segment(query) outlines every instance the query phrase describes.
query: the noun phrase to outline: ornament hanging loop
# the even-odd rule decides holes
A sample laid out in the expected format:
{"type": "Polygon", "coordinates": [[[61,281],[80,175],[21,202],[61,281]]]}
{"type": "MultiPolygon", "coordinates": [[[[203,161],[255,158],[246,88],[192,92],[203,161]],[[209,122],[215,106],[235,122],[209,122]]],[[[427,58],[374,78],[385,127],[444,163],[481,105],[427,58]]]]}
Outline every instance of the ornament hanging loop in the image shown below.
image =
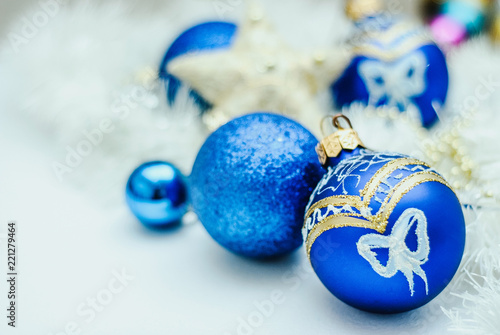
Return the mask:
{"type": "Polygon", "coordinates": [[[333,117],[332,122],[335,127],[340,130],[346,129],[340,125],[339,119],[342,119],[346,121],[350,129],[353,129],[350,119],[344,115],[340,113],[334,116],[333,117]]]}
{"type": "Polygon", "coordinates": [[[338,119],[343,119],[348,125],[349,129],[353,129],[350,119],[346,116],[343,114],[339,113],[335,115],[328,115],[322,118],[321,123],[320,121],[320,126],[323,137],[327,137],[328,136],[326,131],[325,130],[324,125],[325,127],[325,123],[324,121],[328,119],[331,119],[332,125],[338,130],[344,130],[345,128],[340,124],[340,120],[338,119]]]}
{"type": "Polygon", "coordinates": [[[333,158],[338,157],[343,150],[353,150],[359,147],[364,147],[356,132],[352,128],[351,120],[343,114],[336,114],[338,115],[324,117],[321,122],[321,130],[324,137],[317,146],[316,149],[319,159],[322,165],[327,165],[329,158],[333,158]],[[327,118],[332,120],[332,125],[338,130],[327,136],[324,130],[324,122],[327,118]],[[343,127],[340,122],[341,119],[347,123],[348,128],[343,127]]]}

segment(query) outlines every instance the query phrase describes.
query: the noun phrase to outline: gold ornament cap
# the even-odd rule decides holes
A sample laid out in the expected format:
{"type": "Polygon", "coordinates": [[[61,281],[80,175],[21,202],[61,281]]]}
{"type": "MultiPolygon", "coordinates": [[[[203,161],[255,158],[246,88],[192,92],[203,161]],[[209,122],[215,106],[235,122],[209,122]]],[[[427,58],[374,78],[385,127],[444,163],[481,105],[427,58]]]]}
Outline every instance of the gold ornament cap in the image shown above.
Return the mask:
{"type": "Polygon", "coordinates": [[[346,15],[352,20],[357,21],[365,17],[381,12],[384,8],[382,0],[347,0],[345,8],[346,15]]]}
{"type": "Polygon", "coordinates": [[[496,43],[500,43],[500,10],[499,8],[499,13],[497,13],[497,15],[492,23],[491,30],[491,37],[492,41],[496,43]]]}
{"type": "Polygon", "coordinates": [[[338,114],[334,116],[328,116],[324,118],[321,123],[321,128],[324,135],[323,126],[325,120],[331,118],[333,126],[338,129],[337,131],[323,138],[316,147],[316,151],[318,155],[319,160],[322,165],[327,165],[329,158],[337,158],[343,150],[353,150],[359,147],[365,148],[356,131],[352,129],[352,125],[348,117],[342,114],[338,114]],[[340,125],[340,119],[345,120],[350,128],[345,128],[340,125]]]}

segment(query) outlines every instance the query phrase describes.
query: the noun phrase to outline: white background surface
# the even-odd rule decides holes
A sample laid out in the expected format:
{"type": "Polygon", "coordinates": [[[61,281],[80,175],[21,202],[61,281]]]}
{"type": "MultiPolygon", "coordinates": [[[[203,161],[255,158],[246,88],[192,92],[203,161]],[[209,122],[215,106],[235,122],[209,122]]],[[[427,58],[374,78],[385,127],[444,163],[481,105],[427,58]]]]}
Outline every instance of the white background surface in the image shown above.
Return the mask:
{"type": "MultiPolygon", "coordinates": [[[[400,315],[384,316],[361,312],[340,302],[327,291],[311,271],[302,249],[283,259],[261,262],[241,258],[226,251],[211,239],[200,224],[190,224],[173,231],[155,232],[143,228],[128,212],[124,204],[107,208],[93,201],[70,185],[59,184],[51,169],[50,142],[43,140],[35,129],[31,129],[19,120],[1,116],[0,123],[0,153],[3,160],[0,166],[0,229],[5,233],[8,220],[16,220],[18,225],[18,253],[19,270],[18,328],[12,330],[6,326],[6,319],[2,315],[0,327],[2,334],[59,334],[69,322],[77,323],[82,334],[131,334],[237,334],[241,318],[246,319],[258,310],[254,304],[269,299],[275,289],[284,293],[284,302],[275,306],[270,316],[265,318],[261,326],[240,334],[441,334],[446,331],[447,318],[439,311],[439,301],[434,301],[418,310],[400,315]],[[112,301],[89,323],[77,313],[77,308],[90,297],[97,297],[114,276],[113,271],[123,270],[134,277],[123,291],[113,296],[112,301]]],[[[4,314],[7,301],[5,280],[0,280],[0,303],[4,314]]],[[[1,277],[6,273],[6,247],[3,240],[0,249],[1,277]]]]}
{"type": "Polygon", "coordinates": [[[5,235],[0,244],[0,325],[0,334],[59,335],[72,333],[64,330],[70,323],[79,327],[72,334],[121,335],[148,334],[439,334],[446,332],[447,319],[440,309],[439,298],[416,311],[398,315],[375,315],[359,311],[340,302],[327,291],[312,272],[302,249],[283,259],[262,262],[245,259],[231,254],[215,243],[197,222],[171,231],[155,232],[143,228],[128,211],[121,199],[121,184],[109,191],[115,201],[110,205],[99,203],[69,183],[58,183],[50,166],[56,156],[53,144],[43,133],[19,117],[0,112],[0,235],[5,233],[8,220],[16,220],[18,227],[18,327],[14,330],[6,326],[6,254],[5,235]],[[123,271],[134,277],[122,291],[112,296],[112,300],[90,322],[76,310],[89,299],[103,295],[114,275],[113,271],[123,271]],[[269,300],[276,290],[282,292],[284,301],[274,305],[271,312],[259,319],[257,305],[269,300]],[[243,329],[241,323],[250,318],[257,321],[257,326],[243,329]]]}

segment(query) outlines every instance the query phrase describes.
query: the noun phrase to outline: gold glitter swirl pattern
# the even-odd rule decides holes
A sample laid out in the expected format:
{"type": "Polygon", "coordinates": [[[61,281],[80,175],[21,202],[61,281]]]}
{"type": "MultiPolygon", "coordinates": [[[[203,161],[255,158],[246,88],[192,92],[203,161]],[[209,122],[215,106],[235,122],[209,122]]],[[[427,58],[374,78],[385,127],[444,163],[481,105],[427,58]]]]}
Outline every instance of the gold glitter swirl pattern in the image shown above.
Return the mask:
{"type": "Polygon", "coordinates": [[[429,166],[425,163],[416,159],[411,158],[399,158],[392,161],[386,164],[380,169],[375,173],[365,186],[360,192],[360,196],[370,199],[375,195],[376,191],[384,179],[389,175],[398,169],[408,165],[418,165],[423,166],[429,168],[429,166]]]}
{"type": "Polygon", "coordinates": [[[392,173],[397,170],[409,165],[423,166],[428,167],[428,165],[418,160],[411,158],[398,158],[386,164],[375,173],[360,192],[361,196],[351,196],[343,195],[333,196],[322,199],[311,206],[308,210],[305,217],[304,227],[308,228],[312,227],[306,237],[306,248],[309,257],[312,246],[317,238],[324,232],[333,228],[348,227],[356,227],[372,229],[382,234],[385,232],[389,218],[396,206],[402,198],[406,194],[415,187],[426,182],[437,182],[445,185],[451,189],[451,186],[439,175],[431,170],[427,170],[414,173],[404,178],[389,191],[376,214],[372,215],[369,205],[377,190],[383,181],[392,173]],[[336,213],[325,217],[321,217],[321,209],[331,206],[349,206],[358,210],[360,214],[353,212],[336,213]],[[321,221],[314,223],[319,217],[321,221]]]}
{"type": "Polygon", "coordinates": [[[339,206],[349,205],[356,208],[360,208],[364,206],[364,202],[362,201],[360,197],[356,196],[339,195],[337,196],[331,196],[320,200],[313,205],[308,211],[305,216],[307,218],[311,216],[315,210],[327,207],[328,205],[339,206]]]}
{"type": "Polygon", "coordinates": [[[317,209],[325,208],[329,205],[341,206],[348,205],[358,208],[367,208],[376,191],[386,177],[398,169],[408,165],[417,165],[429,167],[426,163],[412,158],[399,158],[393,160],[386,164],[375,173],[360,192],[360,194],[363,198],[363,200],[357,196],[338,195],[325,198],[317,202],[310,207],[305,216],[307,219],[317,209]]]}
{"type": "Polygon", "coordinates": [[[416,37],[417,38],[410,39],[402,45],[396,49],[392,50],[384,50],[379,48],[375,46],[369,45],[358,46],[353,48],[353,53],[359,55],[375,58],[389,62],[393,61],[423,46],[430,44],[430,42],[426,38],[416,37]]]}
{"type": "Polygon", "coordinates": [[[334,228],[349,227],[367,228],[371,228],[371,223],[367,220],[355,217],[349,216],[353,214],[349,214],[348,216],[342,214],[338,214],[329,217],[322,221],[314,227],[314,229],[310,231],[309,237],[306,243],[307,254],[310,259],[310,252],[313,244],[318,237],[324,232],[334,228]]]}
{"type": "Polygon", "coordinates": [[[429,35],[422,30],[417,30],[415,25],[411,23],[402,22],[395,24],[387,30],[370,32],[364,33],[363,40],[376,40],[381,44],[379,46],[367,43],[361,43],[353,45],[353,50],[354,54],[369,56],[387,61],[392,61],[404,55],[425,45],[431,44],[432,40],[429,35]],[[390,45],[407,33],[410,33],[397,48],[390,47],[390,45]]]}

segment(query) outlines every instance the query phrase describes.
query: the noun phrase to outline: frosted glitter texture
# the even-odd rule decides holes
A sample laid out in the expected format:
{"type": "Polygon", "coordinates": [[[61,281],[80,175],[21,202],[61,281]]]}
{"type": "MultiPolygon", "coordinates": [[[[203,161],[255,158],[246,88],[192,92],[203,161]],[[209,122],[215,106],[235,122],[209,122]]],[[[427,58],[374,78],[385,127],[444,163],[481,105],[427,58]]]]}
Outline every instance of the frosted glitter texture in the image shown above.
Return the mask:
{"type": "Polygon", "coordinates": [[[310,195],[324,172],[315,153],[315,147],[318,141],[311,133],[299,124],[283,116],[264,113],[256,113],[237,118],[221,127],[210,136],[199,151],[190,177],[193,206],[200,220],[208,232],[219,244],[238,254],[250,257],[269,257],[281,255],[294,250],[302,244],[301,228],[303,223],[304,210],[310,195]]]}

